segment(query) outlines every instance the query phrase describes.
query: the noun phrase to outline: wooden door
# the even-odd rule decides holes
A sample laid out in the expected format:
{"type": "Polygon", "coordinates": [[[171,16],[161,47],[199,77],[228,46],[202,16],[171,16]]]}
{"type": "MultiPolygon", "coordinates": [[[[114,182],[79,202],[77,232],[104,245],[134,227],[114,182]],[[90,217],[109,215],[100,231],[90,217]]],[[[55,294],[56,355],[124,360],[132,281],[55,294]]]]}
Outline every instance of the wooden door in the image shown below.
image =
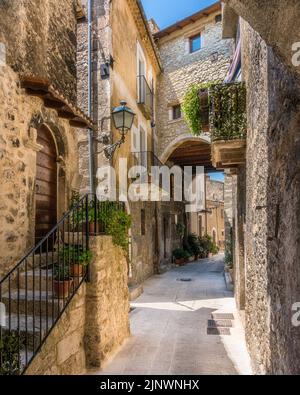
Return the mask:
{"type": "Polygon", "coordinates": [[[43,148],[37,155],[36,184],[35,193],[36,209],[35,232],[36,244],[56,225],[57,221],[57,155],[56,146],[52,134],[46,127],[42,127],[38,132],[37,143],[43,146],[43,148]]]}

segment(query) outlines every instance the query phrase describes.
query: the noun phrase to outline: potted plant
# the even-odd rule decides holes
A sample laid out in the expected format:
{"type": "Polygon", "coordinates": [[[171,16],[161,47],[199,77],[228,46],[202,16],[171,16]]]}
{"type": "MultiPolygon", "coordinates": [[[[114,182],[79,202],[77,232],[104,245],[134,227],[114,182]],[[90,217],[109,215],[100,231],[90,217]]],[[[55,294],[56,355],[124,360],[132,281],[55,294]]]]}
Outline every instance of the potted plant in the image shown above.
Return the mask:
{"type": "Polygon", "coordinates": [[[190,234],[188,237],[188,242],[192,251],[192,252],[194,255],[194,259],[197,260],[199,256],[200,256],[203,251],[201,247],[200,241],[198,236],[195,234],[190,234]]]}
{"type": "Polygon", "coordinates": [[[60,258],[66,262],[70,262],[70,276],[74,278],[78,278],[83,277],[84,273],[84,268],[91,262],[92,258],[92,252],[89,250],[82,250],[82,248],[68,246],[63,249],[60,253],[60,258]]]}
{"type": "Polygon", "coordinates": [[[70,275],[70,273],[69,266],[65,265],[58,265],[54,267],[54,296],[57,298],[62,298],[64,299],[69,297],[71,290],[73,282],[73,280],[70,275]]]}
{"type": "Polygon", "coordinates": [[[71,277],[76,278],[78,278],[83,277],[84,273],[84,269],[88,266],[92,259],[92,253],[89,249],[84,251],[79,251],[79,253],[75,258],[72,263],[70,267],[70,273],[71,277]]]}
{"type": "Polygon", "coordinates": [[[191,255],[191,252],[188,250],[184,250],[184,254],[183,261],[184,259],[184,264],[188,263],[191,255]]]}
{"type": "Polygon", "coordinates": [[[175,264],[178,265],[183,265],[185,261],[186,254],[184,250],[180,248],[179,249],[175,249],[173,252],[173,256],[175,260],[175,264]]]}

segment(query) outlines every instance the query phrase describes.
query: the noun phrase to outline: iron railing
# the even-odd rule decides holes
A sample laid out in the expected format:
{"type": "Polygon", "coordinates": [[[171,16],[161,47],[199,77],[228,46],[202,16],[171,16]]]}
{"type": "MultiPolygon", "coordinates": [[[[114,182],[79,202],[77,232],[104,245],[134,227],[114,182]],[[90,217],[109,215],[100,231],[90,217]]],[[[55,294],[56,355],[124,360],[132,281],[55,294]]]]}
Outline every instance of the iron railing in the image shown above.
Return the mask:
{"type": "Polygon", "coordinates": [[[117,210],[125,210],[124,204],[117,202],[101,202],[93,195],[86,195],[79,200],[63,217],[57,225],[33,248],[26,255],[0,282],[0,301],[6,312],[5,317],[6,325],[0,328],[0,375],[18,375],[24,373],[44,343],[72,299],[84,281],[89,279],[89,264],[91,257],[89,249],[90,235],[106,234],[109,223],[109,211],[113,208],[117,210]]]}
{"type": "Polygon", "coordinates": [[[154,97],[153,92],[148,83],[144,75],[141,75],[137,77],[138,94],[138,104],[142,110],[146,118],[150,119],[153,115],[154,101],[154,97]]]}
{"type": "Polygon", "coordinates": [[[209,116],[210,120],[210,130],[212,141],[225,140],[245,139],[247,131],[246,99],[246,86],[244,82],[234,82],[230,83],[213,85],[213,86],[209,88],[209,93],[210,112],[209,116]]]}

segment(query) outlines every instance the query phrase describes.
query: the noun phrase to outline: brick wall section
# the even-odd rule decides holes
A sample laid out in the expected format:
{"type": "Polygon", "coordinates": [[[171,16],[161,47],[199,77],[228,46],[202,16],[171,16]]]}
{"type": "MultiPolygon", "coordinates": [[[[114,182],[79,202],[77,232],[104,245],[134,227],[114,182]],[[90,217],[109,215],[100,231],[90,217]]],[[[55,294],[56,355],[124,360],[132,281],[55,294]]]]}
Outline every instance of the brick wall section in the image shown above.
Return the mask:
{"type": "MultiPolygon", "coordinates": [[[[181,34],[169,39],[161,39],[158,44],[164,70],[159,79],[157,99],[157,117],[158,151],[160,156],[169,144],[173,142],[175,138],[190,132],[184,120],[180,120],[175,122],[169,122],[169,106],[182,102],[184,96],[190,85],[203,82],[211,81],[224,80],[230,63],[232,52],[232,44],[231,40],[222,40],[222,32],[221,23],[216,24],[213,15],[206,22],[202,35],[203,43],[203,48],[199,51],[192,54],[187,53],[187,38],[185,37],[186,31],[184,30],[181,34]],[[212,60],[213,55],[217,55],[216,61],[212,60]]],[[[192,25],[197,29],[197,24],[203,28],[202,24],[203,22],[192,25]]]]}

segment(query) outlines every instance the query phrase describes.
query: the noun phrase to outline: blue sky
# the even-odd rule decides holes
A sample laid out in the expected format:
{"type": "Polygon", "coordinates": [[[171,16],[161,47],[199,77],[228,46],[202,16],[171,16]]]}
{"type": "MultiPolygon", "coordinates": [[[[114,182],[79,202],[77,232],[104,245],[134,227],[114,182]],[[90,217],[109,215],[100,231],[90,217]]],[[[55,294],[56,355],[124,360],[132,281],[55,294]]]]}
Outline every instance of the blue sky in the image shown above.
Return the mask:
{"type": "Polygon", "coordinates": [[[216,172],[214,173],[208,173],[208,174],[212,180],[224,182],[224,173],[222,172],[216,172]]]}
{"type": "Polygon", "coordinates": [[[161,29],[166,27],[200,10],[209,6],[218,0],[142,0],[143,5],[148,18],[154,18],[157,23],[161,29]]]}

